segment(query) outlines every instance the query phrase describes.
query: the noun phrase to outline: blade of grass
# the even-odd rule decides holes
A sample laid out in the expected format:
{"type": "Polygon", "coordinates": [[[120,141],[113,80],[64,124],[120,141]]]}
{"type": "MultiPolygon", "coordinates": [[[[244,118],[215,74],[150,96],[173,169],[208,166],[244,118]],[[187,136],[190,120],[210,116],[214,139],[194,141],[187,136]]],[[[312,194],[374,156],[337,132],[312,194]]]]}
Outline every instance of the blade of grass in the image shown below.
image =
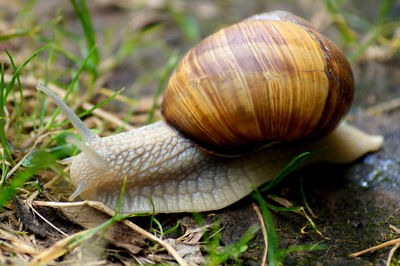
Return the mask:
{"type": "MultiPolygon", "coordinates": [[[[231,258],[235,261],[238,261],[240,254],[247,250],[248,248],[248,243],[260,229],[258,225],[253,225],[248,228],[248,229],[238,241],[227,246],[221,251],[215,250],[219,251],[212,256],[207,257],[207,260],[206,265],[220,265],[224,263],[229,259],[231,258]]],[[[217,248],[219,244],[220,243],[218,243],[217,248]]]]}
{"type": "Polygon", "coordinates": [[[208,257],[207,259],[209,263],[207,264],[212,265],[216,265],[218,260],[218,249],[220,242],[220,238],[221,224],[219,219],[218,218],[213,221],[213,222],[210,228],[210,231],[206,231],[204,235],[205,243],[207,244],[206,248],[208,253],[208,257]]]}
{"type": "Polygon", "coordinates": [[[333,18],[334,22],[338,25],[341,35],[343,39],[346,43],[351,43],[356,41],[356,39],[351,29],[348,25],[341,12],[338,6],[337,5],[337,1],[335,0],[325,0],[325,4],[328,10],[333,18]]]}
{"type": "MultiPolygon", "coordinates": [[[[103,106],[112,100],[124,91],[125,88],[122,88],[122,89],[114,93],[114,94],[103,101],[95,105],[90,109],[85,111],[78,114],[78,117],[81,118],[86,116],[90,114],[95,110],[102,107],[103,106]]],[[[51,129],[57,127],[61,127],[66,125],[70,123],[70,121],[66,121],[62,123],[49,125],[47,129],[51,129]]]]}
{"type": "MultiPolygon", "coordinates": [[[[21,28],[14,31],[8,34],[0,34],[0,41],[5,41],[20,37],[27,36],[37,36],[42,31],[48,27],[58,23],[62,20],[62,17],[58,15],[53,19],[42,24],[36,25],[33,27],[29,27],[35,23],[33,16],[30,15],[34,13],[34,8],[31,8],[32,4],[27,4],[25,0],[24,5],[23,3],[24,10],[18,12],[18,19],[15,20],[20,22],[19,24],[27,25],[28,28],[21,28]]],[[[34,0],[29,2],[35,2],[34,0]]]]}
{"type": "Polygon", "coordinates": [[[162,74],[156,90],[153,97],[153,101],[152,106],[148,112],[148,116],[147,119],[146,124],[149,124],[153,122],[154,116],[155,111],[157,107],[157,102],[159,97],[160,97],[164,87],[168,79],[175,67],[178,62],[179,55],[178,52],[174,51],[169,58],[166,65],[165,70],[162,74]]]}
{"type": "Polygon", "coordinates": [[[303,178],[300,178],[300,186],[299,184],[300,195],[304,203],[304,205],[305,207],[314,219],[317,218],[317,217],[312,210],[309,204],[308,203],[304,189],[303,180],[303,178]]]}
{"type": "Polygon", "coordinates": [[[294,212],[303,211],[304,208],[301,206],[285,207],[276,206],[268,203],[266,203],[267,207],[272,210],[275,211],[287,211],[294,212]]]}
{"type": "Polygon", "coordinates": [[[38,170],[37,168],[26,168],[26,169],[18,171],[18,172],[14,174],[13,178],[11,180],[8,184],[4,184],[0,186],[0,210],[4,209],[5,204],[12,200],[13,196],[14,196],[17,189],[19,188],[33,176],[35,175],[38,170]]]}
{"type": "Polygon", "coordinates": [[[318,228],[312,219],[307,213],[303,207],[301,211],[303,212],[303,213],[305,217],[313,229],[322,237],[327,240],[330,240],[330,238],[324,236],[320,230],[318,228]]]}
{"type": "Polygon", "coordinates": [[[4,185],[6,179],[9,172],[9,168],[7,167],[6,160],[4,152],[4,149],[1,149],[0,152],[1,164],[1,168],[2,174],[1,175],[0,186],[4,185]]]}
{"type": "Polygon", "coordinates": [[[116,67],[121,64],[121,62],[134,53],[134,51],[142,49],[145,47],[147,48],[152,47],[160,43],[159,40],[148,40],[146,37],[150,36],[163,28],[163,24],[154,24],[140,30],[139,32],[130,33],[126,34],[126,36],[119,45],[118,49],[116,51],[113,49],[110,57],[105,59],[99,66],[99,71],[101,75],[110,71],[116,67]]]}
{"type": "Polygon", "coordinates": [[[309,251],[318,250],[323,250],[326,248],[325,245],[320,244],[316,243],[318,244],[302,245],[296,246],[292,246],[286,249],[282,250],[279,251],[279,255],[282,257],[284,257],[290,253],[295,252],[309,251]]]}
{"type": "Polygon", "coordinates": [[[100,61],[100,55],[96,45],[96,41],[95,32],[92,22],[91,16],[85,0],[70,0],[71,3],[79,20],[83,29],[86,41],[86,48],[87,52],[94,49],[90,57],[89,64],[89,69],[92,74],[93,82],[97,77],[97,67],[100,61]]]}
{"type": "Polygon", "coordinates": [[[1,34],[0,37],[0,41],[7,41],[14,38],[19,37],[25,36],[37,31],[37,30],[36,26],[35,29],[19,29],[14,31],[14,32],[7,34],[1,34]]]}
{"type": "Polygon", "coordinates": [[[349,57],[350,62],[354,61],[360,57],[366,50],[380,35],[382,31],[385,28],[384,25],[390,11],[393,7],[395,2],[394,0],[383,0],[380,5],[379,8],[378,16],[369,30],[367,37],[364,42],[360,45],[358,47],[349,57]]]}
{"type": "Polygon", "coordinates": [[[262,188],[261,191],[264,192],[271,189],[273,187],[286,177],[288,175],[295,170],[304,162],[308,159],[310,158],[310,156],[315,152],[304,152],[294,157],[278,174],[273,180],[262,188]]]}
{"type": "Polygon", "coordinates": [[[271,266],[279,265],[281,261],[280,258],[278,248],[278,239],[273,219],[266,202],[263,198],[259,190],[255,188],[252,194],[251,194],[253,198],[257,201],[262,213],[265,224],[265,230],[267,231],[268,247],[268,265],[271,266]]]}
{"type": "Polygon", "coordinates": [[[77,116],[81,118],[90,114],[95,110],[100,108],[106,104],[114,99],[126,89],[124,88],[123,88],[114,93],[114,94],[103,101],[95,105],[90,109],[83,112],[77,116]]]}
{"type": "Polygon", "coordinates": [[[178,220],[174,226],[170,228],[165,231],[164,230],[164,235],[166,235],[176,231],[179,227],[180,225],[180,221],[178,220]]]}
{"type": "Polygon", "coordinates": [[[49,45],[47,45],[37,50],[26,60],[17,68],[12,77],[6,88],[5,92],[3,96],[3,101],[6,102],[7,98],[13,87],[16,79],[19,77],[19,74],[23,68],[39,54],[48,48],[49,48],[49,45]]]}
{"type": "Polygon", "coordinates": [[[5,107],[5,103],[6,103],[4,95],[5,88],[4,77],[4,62],[2,62],[1,64],[1,68],[0,89],[0,141],[3,148],[3,151],[5,159],[13,165],[14,165],[14,161],[12,157],[12,154],[10,146],[6,138],[5,131],[5,111],[4,113],[5,107]]]}
{"type": "MultiPolygon", "coordinates": [[[[75,86],[78,81],[79,78],[86,66],[92,55],[95,51],[95,47],[93,47],[85,58],[80,65],[79,69],[78,69],[69,85],[63,98],[63,101],[66,101],[72,90],[75,86]]],[[[48,122],[45,127],[47,129],[49,129],[51,125],[52,125],[59,114],[60,114],[61,110],[57,107],[57,108],[54,112],[51,118],[48,122]]]]}
{"type": "MultiPolygon", "coordinates": [[[[5,41],[7,41],[16,38],[30,35],[33,36],[37,35],[40,32],[44,29],[51,25],[51,24],[55,22],[52,19],[51,21],[44,23],[40,25],[36,25],[35,27],[27,29],[18,29],[11,33],[7,34],[0,34],[0,42],[5,41]]],[[[60,18],[57,19],[60,20],[60,18]]]]}
{"type": "MultiPolygon", "coordinates": [[[[17,118],[21,118],[24,104],[24,99],[23,94],[22,87],[19,75],[18,74],[17,79],[18,88],[20,99],[20,100],[18,103],[18,104],[15,104],[16,110],[16,116],[17,118]]],[[[9,59],[14,72],[16,72],[17,68],[14,61],[13,56],[6,50],[4,50],[7,55],[9,59]]],[[[16,119],[16,126],[17,132],[20,132],[22,126],[21,124],[23,120],[21,119],[16,119]]],[[[15,100],[16,103],[18,102],[15,100]]]]}
{"type": "Polygon", "coordinates": [[[173,19],[180,29],[182,31],[183,35],[192,45],[196,43],[200,40],[201,36],[200,27],[197,20],[196,19],[192,14],[185,12],[179,12],[175,9],[171,8],[168,9],[173,19]]]}
{"type": "Polygon", "coordinates": [[[60,169],[56,162],[56,158],[51,154],[47,152],[43,151],[39,153],[33,155],[28,159],[26,163],[32,167],[24,167],[24,169],[20,169],[16,172],[8,183],[3,183],[0,187],[0,211],[5,205],[5,204],[11,200],[15,194],[17,189],[23,186],[23,184],[35,175],[39,170],[47,168],[60,169]]]}

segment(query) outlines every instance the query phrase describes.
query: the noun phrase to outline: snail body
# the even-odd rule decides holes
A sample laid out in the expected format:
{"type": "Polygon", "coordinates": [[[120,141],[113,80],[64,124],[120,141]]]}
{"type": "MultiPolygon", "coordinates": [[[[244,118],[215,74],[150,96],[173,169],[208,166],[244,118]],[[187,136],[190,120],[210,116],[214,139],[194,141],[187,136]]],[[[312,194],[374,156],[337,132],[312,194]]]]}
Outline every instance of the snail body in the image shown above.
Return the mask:
{"type": "Polygon", "coordinates": [[[307,22],[287,12],[273,12],[255,16],[211,35],[187,53],[174,72],[165,91],[162,110],[165,120],[120,134],[101,138],[92,133],[53,92],[39,84],[37,88],[47,93],[61,108],[80,133],[85,142],[73,141],[83,152],[72,159],[71,176],[78,189],[70,197],[100,201],[112,208],[116,207],[123,181],[126,178],[126,189],[123,196],[121,212],[182,212],[216,210],[237,201],[250,193],[253,188],[271,180],[295,156],[303,152],[327,148],[311,157],[310,162],[323,161],[338,163],[351,162],[368,152],[377,150],[382,145],[383,137],[369,135],[341,121],[349,109],[353,95],[353,78],[349,64],[333,43],[310,27],[307,22]]]}

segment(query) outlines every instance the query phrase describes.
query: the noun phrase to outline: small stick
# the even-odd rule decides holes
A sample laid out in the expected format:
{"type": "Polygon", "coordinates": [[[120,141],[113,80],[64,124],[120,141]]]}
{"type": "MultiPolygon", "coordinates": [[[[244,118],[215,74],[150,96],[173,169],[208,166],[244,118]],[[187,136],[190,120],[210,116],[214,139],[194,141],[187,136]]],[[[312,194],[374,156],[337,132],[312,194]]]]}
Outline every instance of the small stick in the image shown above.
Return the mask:
{"type": "Polygon", "coordinates": [[[267,232],[265,226],[265,225],[262,214],[261,213],[258,206],[253,202],[252,205],[253,208],[256,213],[257,216],[260,223],[265,245],[265,249],[264,251],[262,260],[261,265],[263,266],[267,266],[267,262],[268,246],[268,241],[267,232]]]}
{"type": "Polygon", "coordinates": [[[392,240],[391,240],[375,246],[369,248],[362,251],[351,254],[348,256],[355,257],[356,257],[368,252],[374,251],[391,245],[395,245],[399,243],[400,243],[400,238],[392,240]]]}
{"type": "Polygon", "coordinates": [[[353,121],[358,118],[362,118],[370,116],[378,116],[396,109],[400,107],[400,97],[396,98],[394,98],[384,102],[378,104],[363,110],[361,114],[348,115],[345,120],[352,121],[353,121]]]}
{"type": "MultiPolygon", "coordinates": [[[[188,265],[186,262],[171,245],[162,240],[150,233],[128,220],[123,220],[119,222],[121,222],[140,234],[164,247],[178,263],[179,265],[184,266],[188,265]]],[[[37,201],[33,201],[33,205],[41,206],[60,207],[66,207],[81,206],[86,205],[92,207],[101,211],[113,217],[116,213],[103,204],[99,202],[93,201],[69,202],[53,202],[37,201]]]]}
{"type": "Polygon", "coordinates": [[[386,261],[386,266],[390,266],[391,265],[391,261],[394,254],[396,250],[400,247],[400,243],[397,243],[391,250],[388,256],[387,263],[386,261]]]}

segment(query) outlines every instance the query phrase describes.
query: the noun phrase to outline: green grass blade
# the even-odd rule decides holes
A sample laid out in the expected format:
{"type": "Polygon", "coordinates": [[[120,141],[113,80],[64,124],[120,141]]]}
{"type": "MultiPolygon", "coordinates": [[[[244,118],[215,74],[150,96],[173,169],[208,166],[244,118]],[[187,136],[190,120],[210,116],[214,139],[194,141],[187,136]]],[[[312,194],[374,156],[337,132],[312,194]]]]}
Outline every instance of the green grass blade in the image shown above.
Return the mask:
{"type": "Polygon", "coordinates": [[[3,97],[3,101],[6,102],[7,98],[13,87],[16,80],[19,76],[19,74],[23,68],[39,54],[48,48],[49,48],[49,45],[47,45],[37,50],[26,60],[21,64],[13,74],[12,78],[8,84],[8,86],[7,86],[3,97]]]}
{"type": "Polygon", "coordinates": [[[0,209],[2,209],[6,203],[10,201],[14,196],[17,189],[21,187],[40,170],[46,168],[51,167],[58,168],[58,165],[56,163],[56,158],[51,154],[47,152],[38,150],[33,152],[28,155],[23,163],[30,167],[24,167],[24,169],[19,169],[12,177],[8,184],[4,183],[0,186],[0,209]]]}
{"type": "MultiPolygon", "coordinates": [[[[95,48],[93,47],[85,58],[80,65],[79,69],[78,69],[68,87],[66,90],[66,94],[64,95],[63,99],[65,102],[75,86],[78,81],[80,76],[85,68],[92,55],[95,51],[95,48]]],[[[61,109],[57,107],[57,108],[54,112],[51,118],[48,122],[45,127],[47,129],[49,129],[54,122],[57,117],[60,113],[61,109]]]]}
{"type": "Polygon", "coordinates": [[[17,30],[12,33],[8,34],[0,34],[0,41],[7,41],[14,38],[19,37],[25,36],[31,34],[33,30],[31,29],[19,29],[21,30],[17,30]]]}
{"type": "Polygon", "coordinates": [[[268,251],[268,265],[271,266],[279,265],[280,263],[280,258],[278,248],[278,237],[275,228],[274,222],[271,214],[267,206],[266,202],[263,198],[259,190],[254,188],[254,192],[251,194],[253,198],[257,201],[260,207],[265,225],[266,233],[267,231],[268,251]]]}
{"type": "Polygon", "coordinates": [[[218,252],[217,256],[213,257],[213,261],[209,264],[217,265],[221,265],[221,264],[226,262],[227,260],[231,258],[235,261],[238,261],[240,254],[247,250],[248,248],[248,243],[260,229],[258,225],[252,225],[243,235],[237,242],[231,244],[224,248],[222,252],[218,252]]]}
{"type": "MultiPolygon", "coordinates": [[[[112,100],[125,90],[124,89],[124,88],[116,92],[111,96],[103,101],[97,104],[90,109],[85,111],[78,114],[78,117],[81,118],[90,114],[95,110],[102,107],[103,106],[112,100]]],[[[64,126],[70,123],[70,121],[66,121],[62,123],[49,125],[47,129],[51,129],[54,128],[64,126]]]]}
{"type": "Polygon", "coordinates": [[[178,220],[176,224],[177,225],[175,225],[172,227],[164,231],[164,235],[166,235],[176,231],[179,227],[180,225],[180,221],[178,220]]]}
{"type": "Polygon", "coordinates": [[[303,211],[304,207],[300,206],[288,207],[283,207],[272,205],[273,204],[266,203],[267,207],[272,210],[275,211],[291,211],[289,212],[303,211]]]}
{"type": "Polygon", "coordinates": [[[17,189],[19,188],[26,182],[34,175],[35,175],[38,170],[37,168],[26,168],[15,173],[9,184],[2,184],[0,187],[0,210],[4,208],[5,204],[11,200],[14,196],[17,189]]]}
{"type": "Polygon", "coordinates": [[[1,175],[0,186],[4,185],[4,184],[6,180],[8,172],[9,174],[9,169],[7,165],[7,161],[4,153],[4,149],[1,149],[0,152],[0,158],[2,162],[1,163],[1,175]]]}
{"type": "Polygon", "coordinates": [[[369,30],[366,40],[360,45],[358,47],[349,57],[350,62],[357,60],[360,56],[362,56],[367,49],[381,34],[384,29],[384,24],[388,16],[390,11],[393,7],[395,2],[393,1],[395,0],[385,0],[380,3],[378,15],[375,21],[369,30]]]}
{"type": "Polygon", "coordinates": [[[106,104],[111,101],[125,90],[125,88],[122,88],[116,92],[108,98],[101,102],[95,105],[90,109],[83,112],[77,116],[81,118],[90,114],[95,110],[99,108],[100,108],[106,104]]]}
{"type": "Polygon", "coordinates": [[[121,187],[121,188],[118,199],[116,208],[115,209],[115,216],[118,216],[120,213],[122,206],[123,201],[123,197],[125,194],[127,181],[127,177],[125,176],[123,177],[123,181],[121,187]]]}
{"type": "Polygon", "coordinates": [[[395,0],[382,0],[379,7],[379,11],[378,16],[375,22],[375,24],[380,25],[382,25],[386,20],[388,16],[390,11],[393,10],[395,2],[395,0]]]}
{"type": "Polygon", "coordinates": [[[285,177],[298,168],[299,164],[300,165],[308,159],[314,153],[310,152],[305,152],[303,153],[298,155],[291,160],[278,174],[272,181],[264,186],[261,190],[263,192],[267,191],[273,187],[285,178],[285,177]]]}
{"type": "MultiPolygon", "coordinates": [[[[57,24],[60,20],[61,22],[61,16],[58,16],[54,19],[39,25],[34,26],[36,27],[25,29],[18,29],[11,33],[7,34],[1,34],[0,32],[0,42],[3,41],[7,41],[15,38],[22,37],[30,35],[30,36],[34,36],[38,35],[41,31],[48,27],[53,25],[55,21],[57,24]]],[[[20,17],[24,17],[20,15],[22,14],[20,13],[19,13],[20,17]]],[[[26,22],[27,25],[30,22],[26,22]]],[[[28,10],[31,11],[33,10],[28,10]]]]}
{"type": "Polygon", "coordinates": [[[87,52],[94,49],[93,53],[92,53],[90,58],[89,63],[90,70],[93,76],[94,80],[97,78],[97,67],[100,61],[100,55],[96,45],[96,41],[95,32],[92,22],[91,16],[85,0],[70,0],[70,1],[81,24],[83,29],[86,41],[87,47],[87,52]]]}
{"type": "Polygon", "coordinates": [[[290,253],[295,252],[311,251],[316,250],[323,250],[326,248],[325,245],[320,244],[316,243],[318,244],[302,245],[296,246],[292,246],[286,249],[282,250],[279,251],[279,255],[282,257],[284,257],[290,253]]]}
{"type": "Polygon", "coordinates": [[[317,218],[313,211],[312,210],[307,200],[306,195],[304,190],[303,179],[302,177],[300,180],[299,191],[300,189],[300,195],[304,203],[304,205],[306,209],[311,215],[313,218],[317,218]]]}
{"type": "MultiPolygon", "coordinates": [[[[19,75],[18,74],[17,79],[18,88],[20,99],[21,100],[17,103],[19,104],[15,104],[16,112],[16,116],[17,118],[21,118],[22,116],[23,109],[24,103],[24,99],[23,95],[22,86],[19,75]]],[[[17,68],[14,61],[13,57],[6,49],[5,52],[7,55],[9,59],[14,72],[16,72],[17,68]]],[[[21,132],[22,124],[22,119],[18,119],[17,119],[16,124],[16,130],[17,132],[21,132]]],[[[18,102],[16,101],[15,101],[16,103],[18,102]]]]}
{"type": "Polygon", "coordinates": [[[325,0],[325,4],[333,19],[336,24],[337,24],[343,39],[346,43],[351,43],[356,41],[356,39],[351,29],[348,25],[341,12],[338,6],[337,5],[337,1],[335,0],[325,0]]]}
{"type": "Polygon", "coordinates": [[[6,102],[5,99],[4,94],[6,87],[5,89],[4,74],[4,62],[2,62],[1,64],[1,68],[0,89],[0,141],[3,148],[3,151],[5,159],[13,165],[14,165],[14,162],[12,156],[12,152],[9,144],[6,138],[5,129],[5,113],[4,111],[6,102]]]}
{"type": "Polygon", "coordinates": [[[173,19],[180,29],[183,34],[183,35],[192,45],[196,43],[200,40],[201,36],[200,26],[199,26],[198,22],[195,17],[191,14],[186,12],[178,12],[175,10],[170,8],[169,11],[171,14],[173,19]]]}

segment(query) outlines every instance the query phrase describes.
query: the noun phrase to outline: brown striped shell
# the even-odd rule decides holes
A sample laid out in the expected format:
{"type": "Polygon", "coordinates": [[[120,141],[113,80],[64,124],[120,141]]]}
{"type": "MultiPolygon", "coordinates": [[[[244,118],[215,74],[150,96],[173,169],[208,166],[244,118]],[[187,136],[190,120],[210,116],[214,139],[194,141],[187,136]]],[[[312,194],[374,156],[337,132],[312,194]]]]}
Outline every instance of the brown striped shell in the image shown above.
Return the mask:
{"type": "Polygon", "coordinates": [[[294,141],[326,135],[334,129],[349,110],[353,97],[354,85],[352,72],[349,64],[345,57],[331,41],[311,27],[307,22],[289,13],[277,12],[255,16],[214,33],[192,48],[181,61],[173,73],[165,90],[162,111],[165,120],[180,132],[201,146],[216,153],[227,154],[242,154],[266,145],[271,142],[294,141]]]}

